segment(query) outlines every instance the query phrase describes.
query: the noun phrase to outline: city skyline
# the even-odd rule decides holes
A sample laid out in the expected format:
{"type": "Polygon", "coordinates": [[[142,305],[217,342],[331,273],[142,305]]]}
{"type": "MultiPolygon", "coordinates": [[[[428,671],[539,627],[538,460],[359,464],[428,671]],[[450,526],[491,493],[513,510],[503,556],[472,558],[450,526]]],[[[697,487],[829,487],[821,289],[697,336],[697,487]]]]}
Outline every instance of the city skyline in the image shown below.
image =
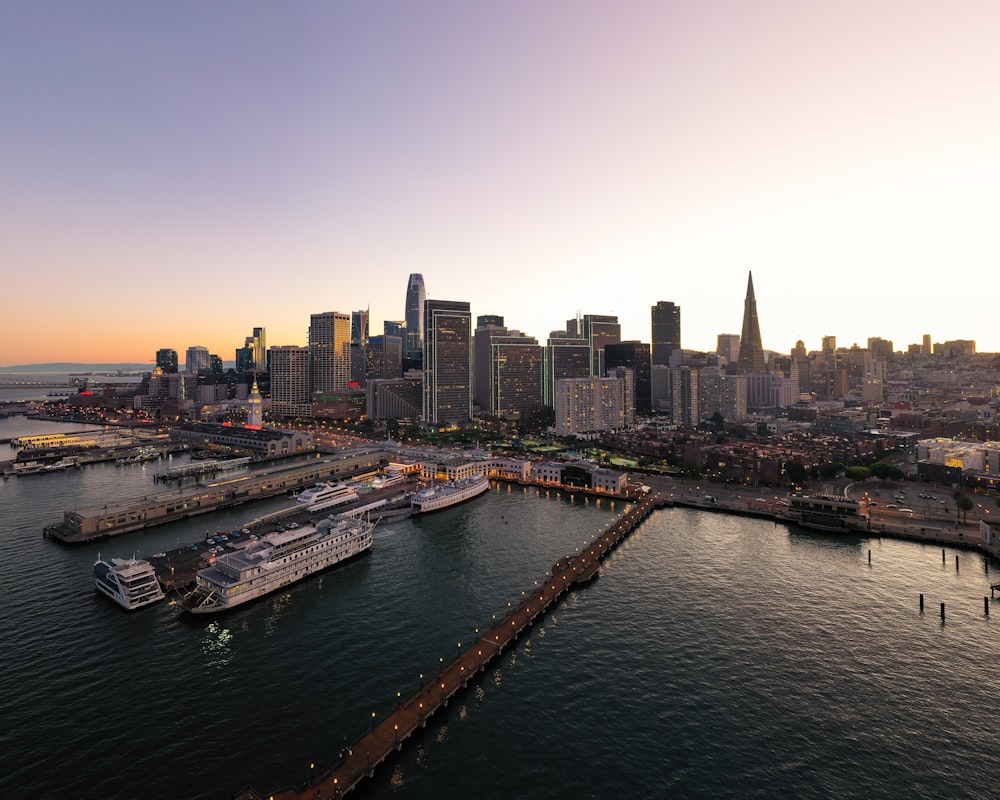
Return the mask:
{"type": "Polygon", "coordinates": [[[890,1],[817,7],[775,1],[707,4],[624,2],[611,15],[605,3],[378,5],[177,4],[154,8],[42,3],[18,8],[0,33],[0,56],[9,120],[0,172],[4,177],[4,313],[0,317],[0,366],[68,361],[151,363],[158,349],[203,345],[229,362],[254,325],[268,329],[268,346],[305,345],[311,313],[369,308],[371,333],[403,317],[407,276],[423,274],[427,298],[469,301],[472,315],[502,314],[507,326],[543,340],[575,313],[618,316],[623,339],[650,342],[650,307],[661,300],[683,308],[683,347],[714,351],[717,334],[739,332],[746,274],[753,271],[763,349],[787,353],[800,338],[813,351],[825,335],[846,346],[882,336],[901,350],[930,333],[934,342],[972,338],[980,351],[1000,352],[989,296],[979,285],[1000,255],[991,227],[1000,205],[992,188],[1000,174],[1000,87],[993,81],[1000,59],[991,34],[1000,27],[1000,6],[960,1],[943,14],[935,3],[890,1]]]}

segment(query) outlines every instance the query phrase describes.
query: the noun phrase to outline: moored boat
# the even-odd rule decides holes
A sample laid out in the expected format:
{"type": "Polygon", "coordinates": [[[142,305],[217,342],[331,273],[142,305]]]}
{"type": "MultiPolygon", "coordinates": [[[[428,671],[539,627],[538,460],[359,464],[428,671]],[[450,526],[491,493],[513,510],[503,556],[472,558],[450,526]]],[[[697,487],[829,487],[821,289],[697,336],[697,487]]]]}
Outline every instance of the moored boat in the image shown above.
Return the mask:
{"type": "Polygon", "coordinates": [[[164,595],[151,564],[145,560],[112,558],[109,562],[98,559],[93,568],[96,589],[127,610],[132,610],[164,599],[164,595]]]}
{"type": "Polygon", "coordinates": [[[315,524],[269,534],[239,550],[217,557],[213,565],[197,572],[196,587],[183,598],[180,605],[186,611],[198,614],[224,611],[270,593],[368,550],[372,546],[374,524],[366,520],[338,516],[324,519],[315,524]]]}
{"type": "Polygon", "coordinates": [[[411,513],[424,513],[448,507],[480,495],[489,489],[489,478],[484,475],[476,475],[471,477],[445,483],[435,484],[416,493],[411,497],[411,513]]]}
{"type": "Polygon", "coordinates": [[[319,484],[301,492],[297,498],[297,502],[305,507],[310,511],[317,511],[348,503],[359,499],[357,492],[344,483],[332,484],[327,482],[319,484]]]}

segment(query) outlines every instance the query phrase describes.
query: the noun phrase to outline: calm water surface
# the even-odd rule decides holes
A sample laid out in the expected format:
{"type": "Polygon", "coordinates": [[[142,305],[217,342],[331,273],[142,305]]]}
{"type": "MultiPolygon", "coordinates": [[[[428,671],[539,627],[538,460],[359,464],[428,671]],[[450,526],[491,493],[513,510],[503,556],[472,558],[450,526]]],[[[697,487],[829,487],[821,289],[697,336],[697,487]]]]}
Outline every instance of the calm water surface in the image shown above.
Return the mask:
{"type": "MultiPolygon", "coordinates": [[[[570,594],[353,795],[360,798],[744,797],[993,798],[1000,764],[994,743],[999,631],[982,609],[991,577],[981,556],[909,543],[822,536],[758,520],[675,509],[656,513],[607,559],[597,581],[570,594]],[[927,613],[918,613],[918,594],[925,593],[927,613]],[[940,621],[939,602],[947,603],[947,622],[940,621]]],[[[94,558],[152,554],[279,507],[287,497],[73,549],[42,539],[41,527],[74,506],[148,493],[164,461],[121,467],[106,463],[64,473],[10,479],[0,484],[0,642],[5,691],[0,696],[0,797],[226,798],[247,783],[265,791],[302,782],[312,761],[324,765],[404,695],[542,577],[554,561],[588,541],[624,510],[504,488],[461,506],[424,517],[378,525],[371,553],[282,593],[224,616],[190,619],[167,602],[129,614],[94,593],[90,571],[94,558]]],[[[25,419],[0,420],[0,439],[10,435],[25,419]]]]}

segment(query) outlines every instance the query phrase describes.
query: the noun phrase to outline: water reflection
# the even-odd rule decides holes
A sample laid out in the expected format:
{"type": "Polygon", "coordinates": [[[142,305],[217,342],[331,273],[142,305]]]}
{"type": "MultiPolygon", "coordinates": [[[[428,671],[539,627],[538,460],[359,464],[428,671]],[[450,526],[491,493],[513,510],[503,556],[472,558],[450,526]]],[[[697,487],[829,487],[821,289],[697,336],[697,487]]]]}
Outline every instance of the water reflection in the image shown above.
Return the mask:
{"type": "Polygon", "coordinates": [[[229,665],[233,659],[233,649],[232,644],[234,637],[228,628],[222,628],[217,622],[211,622],[205,629],[202,644],[202,651],[206,657],[206,665],[212,667],[229,665]]]}

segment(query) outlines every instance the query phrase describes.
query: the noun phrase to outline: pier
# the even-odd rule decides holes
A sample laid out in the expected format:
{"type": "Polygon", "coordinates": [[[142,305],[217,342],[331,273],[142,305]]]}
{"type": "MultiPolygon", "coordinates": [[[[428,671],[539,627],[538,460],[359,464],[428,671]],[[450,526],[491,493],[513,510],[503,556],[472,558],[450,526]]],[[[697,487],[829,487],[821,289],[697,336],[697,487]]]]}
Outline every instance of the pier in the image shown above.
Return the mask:
{"type": "Polygon", "coordinates": [[[328,800],[342,797],[367,777],[371,777],[376,767],[394,753],[438,711],[448,705],[450,699],[467,685],[555,603],[575,585],[585,583],[596,577],[603,558],[656,508],[666,504],[660,496],[650,494],[638,501],[619,519],[580,552],[557,561],[539,588],[535,588],[519,605],[452,661],[422,683],[419,689],[406,699],[398,701],[396,710],[379,720],[372,718],[369,731],[352,745],[344,750],[336,763],[322,769],[303,786],[262,795],[249,787],[233,796],[238,800],[301,800],[321,798],[328,800]]]}
{"type": "Polygon", "coordinates": [[[170,468],[165,472],[154,474],[154,481],[161,482],[180,480],[187,477],[206,475],[214,475],[219,472],[230,471],[249,467],[252,461],[251,457],[241,457],[236,459],[196,461],[189,464],[170,468]]]}
{"type": "Polygon", "coordinates": [[[62,521],[43,527],[44,536],[68,544],[103,539],[211,512],[219,509],[298,490],[323,481],[343,478],[383,467],[388,460],[383,450],[371,449],[348,455],[311,458],[303,462],[292,464],[276,464],[253,472],[137,498],[73,510],[65,510],[62,521]]]}

